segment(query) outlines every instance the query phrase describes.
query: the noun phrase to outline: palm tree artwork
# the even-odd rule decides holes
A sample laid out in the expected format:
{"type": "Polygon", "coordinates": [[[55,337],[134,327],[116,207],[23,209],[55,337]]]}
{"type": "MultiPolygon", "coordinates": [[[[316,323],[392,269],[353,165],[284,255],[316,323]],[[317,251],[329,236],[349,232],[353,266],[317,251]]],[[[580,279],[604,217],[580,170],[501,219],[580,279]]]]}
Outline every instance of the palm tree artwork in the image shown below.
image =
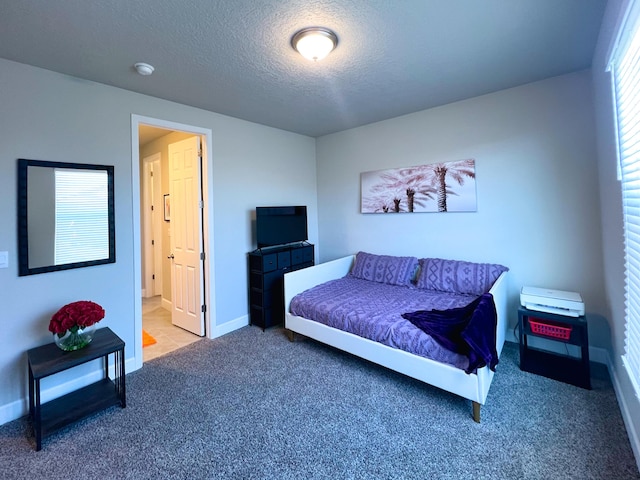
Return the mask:
{"type": "Polygon", "coordinates": [[[465,212],[476,211],[477,207],[475,176],[475,159],[467,159],[453,162],[437,163],[361,173],[361,190],[362,194],[361,213],[388,213],[447,212],[465,212]]]}

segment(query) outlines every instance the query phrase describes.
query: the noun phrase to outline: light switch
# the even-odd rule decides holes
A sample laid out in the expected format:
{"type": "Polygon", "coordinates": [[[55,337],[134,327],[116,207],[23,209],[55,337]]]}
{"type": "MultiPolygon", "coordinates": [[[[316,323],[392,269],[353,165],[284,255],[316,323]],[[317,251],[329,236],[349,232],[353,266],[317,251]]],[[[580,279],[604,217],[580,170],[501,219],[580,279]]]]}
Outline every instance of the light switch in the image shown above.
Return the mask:
{"type": "Polygon", "coordinates": [[[0,268],[8,268],[8,252],[6,251],[0,251],[0,268]]]}

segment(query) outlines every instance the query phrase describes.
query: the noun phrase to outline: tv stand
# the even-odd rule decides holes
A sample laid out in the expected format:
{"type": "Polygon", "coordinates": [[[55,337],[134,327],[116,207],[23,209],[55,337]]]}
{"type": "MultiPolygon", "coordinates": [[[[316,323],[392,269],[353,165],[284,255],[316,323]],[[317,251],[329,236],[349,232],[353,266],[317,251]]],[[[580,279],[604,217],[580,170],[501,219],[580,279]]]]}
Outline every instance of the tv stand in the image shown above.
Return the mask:
{"type": "Polygon", "coordinates": [[[302,269],[314,265],[314,245],[307,242],[297,243],[265,248],[260,248],[249,253],[249,285],[250,323],[263,329],[283,323],[285,314],[284,307],[284,274],[288,272],[302,269]]]}

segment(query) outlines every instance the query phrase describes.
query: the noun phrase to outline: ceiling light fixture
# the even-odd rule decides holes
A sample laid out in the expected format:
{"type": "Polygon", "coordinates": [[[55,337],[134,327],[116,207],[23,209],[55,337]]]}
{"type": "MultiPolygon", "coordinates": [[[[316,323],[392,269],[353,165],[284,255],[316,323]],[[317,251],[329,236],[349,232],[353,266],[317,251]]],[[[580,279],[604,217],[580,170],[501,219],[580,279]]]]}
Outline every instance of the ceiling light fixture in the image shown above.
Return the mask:
{"type": "Polygon", "coordinates": [[[316,61],[321,60],[326,57],[329,53],[335,49],[338,43],[338,39],[335,33],[328,29],[323,27],[309,27],[296,32],[291,39],[291,46],[304,57],[310,60],[316,61]]]}
{"type": "Polygon", "coordinates": [[[139,62],[134,64],[134,68],[135,68],[138,74],[145,76],[151,75],[154,71],[154,67],[146,63],[139,62]]]}

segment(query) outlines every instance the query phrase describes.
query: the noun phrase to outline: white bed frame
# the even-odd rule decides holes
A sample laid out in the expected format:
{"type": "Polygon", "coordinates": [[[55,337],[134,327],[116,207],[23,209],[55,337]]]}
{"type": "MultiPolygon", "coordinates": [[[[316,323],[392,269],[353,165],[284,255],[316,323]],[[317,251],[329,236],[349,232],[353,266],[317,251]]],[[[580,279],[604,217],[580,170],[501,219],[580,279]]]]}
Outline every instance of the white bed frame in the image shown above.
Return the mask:
{"type": "MultiPolygon", "coordinates": [[[[295,332],[388,368],[463,397],[472,401],[474,421],[480,422],[480,406],[485,403],[494,373],[486,366],[477,370],[477,374],[466,374],[463,370],[400,350],[290,313],[290,302],[294,296],[312,287],[331,280],[344,277],[351,269],[355,256],[353,255],[304,269],[288,273],[284,275],[285,328],[289,330],[292,342],[295,332]]],[[[496,281],[490,291],[493,296],[497,312],[497,324],[496,349],[499,356],[503,347],[507,330],[507,292],[506,271],[496,281]]]]}

